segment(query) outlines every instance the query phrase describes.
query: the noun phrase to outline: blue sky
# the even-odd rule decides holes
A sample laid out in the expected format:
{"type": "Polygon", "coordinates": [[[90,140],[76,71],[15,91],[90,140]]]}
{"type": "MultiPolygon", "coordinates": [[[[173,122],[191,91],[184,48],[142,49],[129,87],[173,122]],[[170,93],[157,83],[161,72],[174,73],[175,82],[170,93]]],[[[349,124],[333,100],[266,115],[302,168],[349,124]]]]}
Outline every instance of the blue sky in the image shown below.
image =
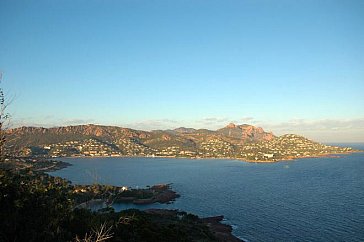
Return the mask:
{"type": "Polygon", "coordinates": [[[278,134],[295,132],[320,141],[364,141],[364,1],[284,0],[273,1],[267,0],[205,1],[193,0],[159,1],[145,0],[97,1],[89,0],[35,1],[0,0],[0,69],[3,73],[2,85],[7,94],[14,99],[9,108],[14,126],[26,125],[51,126],[90,123],[113,125],[149,130],[184,126],[215,129],[224,126],[229,122],[246,123],[257,125],[278,134]]]}

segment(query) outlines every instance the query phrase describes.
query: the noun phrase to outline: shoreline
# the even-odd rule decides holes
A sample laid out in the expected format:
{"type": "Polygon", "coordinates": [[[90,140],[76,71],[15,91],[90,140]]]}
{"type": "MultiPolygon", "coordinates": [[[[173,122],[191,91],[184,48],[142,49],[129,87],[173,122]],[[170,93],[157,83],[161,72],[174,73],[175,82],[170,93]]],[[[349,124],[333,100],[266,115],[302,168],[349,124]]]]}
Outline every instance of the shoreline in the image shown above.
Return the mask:
{"type": "MultiPolygon", "coordinates": [[[[96,156],[82,156],[68,157],[64,157],[52,158],[55,159],[64,158],[68,159],[77,158],[134,158],[158,158],[181,159],[193,159],[206,160],[210,159],[223,160],[236,160],[245,162],[250,163],[274,163],[284,161],[292,161],[301,159],[318,158],[324,157],[331,158],[340,158],[339,154],[340,155],[349,155],[355,153],[364,153],[364,151],[358,150],[354,150],[341,153],[331,153],[312,156],[300,157],[289,157],[273,161],[269,161],[265,160],[261,161],[257,160],[245,160],[241,158],[223,157],[181,157],[159,156],[96,156]]],[[[234,230],[231,225],[222,223],[224,216],[220,215],[221,216],[216,216],[200,218],[209,228],[214,235],[218,237],[221,241],[225,241],[238,242],[243,240],[233,234],[234,230]]],[[[102,199],[96,199],[87,202],[83,204],[78,205],[82,207],[89,202],[94,203],[106,203],[106,200],[102,199]]],[[[150,210],[158,210],[162,213],[164,211],[168,213],[169,209],[147,209],[150,210]]],[[[146,203],[138,203],[131,202],[137,205],[150,204],[154,204],[158,202],[146,203]]],[[[58,170],[65,168],[66,167],[62,167],[58,170]]],[[[87,204],[85,207],[88,208],[87,204]]],[[[73,165],[67,162],[66,163],[73,165]]]]}
{"type": "Polygon", "coordinates": [[[223,219],[224,221],[224,217],[224,215],[217,216],[201,218],[201,221],[209,227],[210,231],[212,231],[215,236],[221,241],[238,242],[243,242],[243,240],[238,237],[234,236],[233,232],[233,228],[231,225],[222,223],[223,219]]]}
{"type": "MultiPolygon", "coordinates": [[[[207,226],[210,231],[218,240],[218,241],[229,242],[244,242],[243,240],[233,235],[233,229],[231,225],[222,223],[224,219],[224,215],[218,215],[220,216],[204,217],[199,217],[198,215],[198,220],[202,223],[207,226]]],[[[180,212],[180,210],[160,209],[148,209],[143,211],[150,214],[155,214],[165,216],[177,216],[178,212],[180,212]]]]}
{"type": "Polygon", "coordinates": [[[172,190],[171,184],[158,184],[148,187],[144,188],[130,189],[124,186],[116,186],[97,184],[98,185],[73,185],[73,197],[76,203],[76,207],[80,206],[86,208],[93,209],[95,202],[102,205],[104,207],[112,206],[114,204],[123,204],[146,205],[159,203],[162,204],[169,204],[174,202],[174,201],[181,196],[176,191],[172,190]]]}
{"type": "Polygon", "coordinates": [[[186,156],[188,157],[164,156],[128,156],[124,155],[112,156],[73,156],[55,157],[49,158],[52,159],[69,159],[78,158],[76,159],[82,158],[80,159],[86,158],[90,159],[97,158],[158,158],[181,159],[188,159],[192,160],[196,159],[201,160],[208,160],[212,159],[221,160],[237,160],[250,163],[273,163],[285,161],[289,161],[310,158],[319,158],[323,157],[334,158],[340,158],[339,154],[340,155],[348,155],[354,153],[364,153],[364,151],[358,150],[351,150],[353,151],[349,151],[340,153],[333,153],[321,154],[306,156],[297,157],[295,156],[288,156],[288,157],[275,160],[250,160],[242,158],[236,157],[194,157],[186,156]]]}
{"type": "Polygon", "coordinates": [[[339,154],[340,155],[349,155],[353,153],[364,153],[364,151],[359,151],[350,151],[339,153],[331,153],[314,155],[298,157],[290,156],[289,157],[276,160],[268,161],[270,160],[245,160],[238,158],[236,159],[250,163],[275,163],[280,162],[297,160],[313,158],[324,158],[322,157],[331,158],[340,158],[339,154]]]}

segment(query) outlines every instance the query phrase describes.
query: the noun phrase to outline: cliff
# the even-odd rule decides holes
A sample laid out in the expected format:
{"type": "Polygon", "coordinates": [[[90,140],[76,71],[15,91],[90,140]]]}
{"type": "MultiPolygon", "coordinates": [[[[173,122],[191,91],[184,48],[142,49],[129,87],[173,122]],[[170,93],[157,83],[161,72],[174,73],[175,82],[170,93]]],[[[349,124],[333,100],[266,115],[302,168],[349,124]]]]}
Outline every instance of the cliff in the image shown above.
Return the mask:
{"type": "Polygon", "coordinates": [[[241,141],[241,143],[248,142],[268,141],[272,140],[275,136],[270,132],[270,133],[264,131],[261,127],[257,127],[250,125],[246,124],[240,125],[236,125],[232,123],[221,129],[218,129],[216,132],[224,136],[231,137],[237,139],[241,141]]]}

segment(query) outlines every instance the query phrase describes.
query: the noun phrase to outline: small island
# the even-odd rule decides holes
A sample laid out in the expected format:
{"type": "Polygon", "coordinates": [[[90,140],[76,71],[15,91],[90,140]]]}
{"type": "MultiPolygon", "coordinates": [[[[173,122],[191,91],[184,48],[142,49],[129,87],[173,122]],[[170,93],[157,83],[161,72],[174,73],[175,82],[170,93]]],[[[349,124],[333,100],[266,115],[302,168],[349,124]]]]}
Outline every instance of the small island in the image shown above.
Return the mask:
{"type": "Polygon", "coordinates": [[[120,187],[118,186],[105,185],[97,184],[91,185],[73,185],[73,198],[78,205],[76,207],[90,207],[95,202],[100,203],[100,202],[107,206],[110,206],[115,203],[129,203],[138,204],[169,203],[173,202],[177,198],[181,196],[171,189],[171,184],[160,184],[149,187],[142,189],[130,189],[125,186],[120,187]]]}

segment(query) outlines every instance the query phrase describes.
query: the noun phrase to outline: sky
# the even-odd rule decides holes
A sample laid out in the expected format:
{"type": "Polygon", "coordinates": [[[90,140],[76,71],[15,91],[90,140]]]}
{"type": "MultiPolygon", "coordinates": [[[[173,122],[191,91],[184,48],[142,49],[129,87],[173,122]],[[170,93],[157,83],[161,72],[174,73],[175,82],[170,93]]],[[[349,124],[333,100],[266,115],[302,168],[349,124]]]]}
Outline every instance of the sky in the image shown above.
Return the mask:
{"type": "Polygon", "coordinates": [[[278,135],[289,133],[301,134],[321,142],[364,142],[364,1],[360,0],[223,0],[117,0],[0,0],[0,70],[3,74],[1,85],[11,103],[7,111],[12,115],[11,126],[40,126],[47,127],[93,123],[107,125],[113,125],[146,130],[187,127],[217,129],[225,126],[230,122],[241,124],[246,123],[259,126],[278,135]]]}

